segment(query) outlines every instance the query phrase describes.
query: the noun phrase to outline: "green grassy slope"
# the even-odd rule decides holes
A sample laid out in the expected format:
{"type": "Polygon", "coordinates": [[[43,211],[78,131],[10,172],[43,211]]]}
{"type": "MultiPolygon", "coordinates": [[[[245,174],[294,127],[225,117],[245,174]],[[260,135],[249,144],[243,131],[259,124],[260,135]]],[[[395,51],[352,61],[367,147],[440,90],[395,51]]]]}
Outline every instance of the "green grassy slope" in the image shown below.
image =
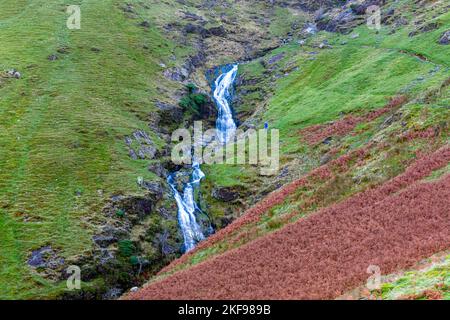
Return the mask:
{"type": "Polygon", "coordinates": [[[26,262],[29,251],[49,244],[61,250],[63,257],[69,257],[90,249],[92,228],[89,220],[101,212],[102,204],[109,195],[125,192],[140,192],[136,184],[136,176],[152,178],[151,173],[146,170],[146,163],[133,161],[128,157],[122,138],[134,130],[147,128],[146,115],[153,107],[148,98],[156,95],[156,82],[164,83],[158,63],[169,55],[174,45],[163,38],[155,28],[146,30],[136,25],[139,21],[126,19],[119,7],[120,1],[81,1],[81,30],[70,30],[66,28],[67,15],[65,9],[70,1],[12,1],[2,0],[0,4],[0,59],[2,69],[16,68],[23,74],[20,80],[10,79],[0,87],[0,266],[0,298],[29,298],[44,297],[60,290],[56,285],[31,274],[26,262]],[[50,62],[46,57],[56,53],[59,59],[50,62]],[[67,53],[57,53],[60,48],[66,48],[67,53]],[[150,45],[148,50],[143,49],[144,44],[150,45]],[[96,53],[92,48],[100,49],[96,53]]]}

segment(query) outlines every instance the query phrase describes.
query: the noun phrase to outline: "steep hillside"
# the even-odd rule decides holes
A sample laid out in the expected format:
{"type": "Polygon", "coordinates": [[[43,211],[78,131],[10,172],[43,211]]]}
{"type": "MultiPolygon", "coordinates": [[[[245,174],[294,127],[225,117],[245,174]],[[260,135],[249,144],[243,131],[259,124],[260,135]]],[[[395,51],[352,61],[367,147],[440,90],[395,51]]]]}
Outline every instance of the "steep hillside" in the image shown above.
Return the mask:
{"type": "MultiPolygon", "coordinates": [[[[312,221],[330,219],[327,215],[336,203],[344,205],[353,199],[364,199],[370,190],[376,190],[403,173],[420,158],[448,145],[449,69],[449,49],[444,39],[450,23],[446,2],[403,2],[385,3],[384,12],[390,12],[379,32],[363,26],[355,27],[344,34],[323,32],[287,44],[254,61],[241,65],[240,95],[235,111],[247,117],[242,126],[261,128],[266,121],[280,132],[282,170],[276,178],[259,177],[257,168],[236,166],[233,171],[226,165],[214,165],[205,169],[211,189],[216,188],[240,194],[230,206],[230,213],[251,206],[241,217],[165,269],[141,292],[130,296],[135,298],[276,298],[283,294],[288,298],[336,297],[368,277],[362,266],[342,283],[324,283],[323,287],[336,288],[337,292],[307,290],[306,280],[313,268],[305,266],[306,271],[298,274],[297,284],[300,291],[266,291],[259,287],[266,282],[275,286],[279,275],[287,279],[295,274],[287,265],[299,265],[303,258],[319,259],[330,253],[333,263],[343,262],[333,249],[312,251],[309,256],[300,246],[314,246],[318,230],[302,229],[312,221]],[[285,235],[296,228],[306,235],[297,249],[304,253],[288,257],[274,266],[266,258],[278,252],[292,252],[299,237],[290,238],[285,235]],[[245,282],[243,277],[255,266],[270,266],[256,276],[250,290],[234,285],[245,282]],[[184,284],[195,285],[186,280],[194,276],[197,280],[196,289],[183,292],[184,284]],[[221,289],[203,281],[202,268],[208,268],[208,283],[218,283],[221,289]],[[225,275],[227,285],[220,279],[212,280],[216,273],[225,275]],[[249,255],[263,248],[267,255],[249,255]],[[290,243],[291,249],[276,247],[286,242],[290,243]]],[[[396,264],[382,268],[383,274],[403,268],[440,250],[448,249],[449,242],[447,202],[443,207],[421,208],[419,212],[430,211],[442,229],[440,244],[433,243],[425,256],[408,257],[408,263],[401,262],[401,256],[380,254],[366,260],[366,268],[376,259],[388,259],[396,264]]],[[[448,158],[423,176],[432,175],[442,178],[443,190],[448,172],[448,158]]],[[[391,219],[396,219],[396,204],[385,210],[391,219]]],[[[412,226],[403,237],[419,239],[412,226]]],[[[364,200],[376,210],[382,209],[383,203],[364,200]]],[[[381,223],[368,215],[363,222],[368,225],[381,223]]],[[[415,221],[416,213],[406,211],[408,221],[415,221]]],[[[360,252],[371,249],[374,244],[368,241],[360,252]]],[[[383,238],[373,238],[379,243],[390,234],[384,230],[383,238]]],[[[395,243],[387,241],[384,246],[391,249],[395,243]]],[[[411,244],[407,243],[399,252],[406,251],[411,244]]],[[[338,221],[327,221],[332,226],[339,225],[338,221]]],[[[215,205],[214,199],[207,199],[207,203],[215,205]]],[[[330,230],[329,234],[338,234],[339,230],[330,230]]],[[[349,225],[357,230],[364,226],[349,225]]],[[[354,214],[364,215],[366,209],[354,214]]]]}
{"type": "MultiPolygon", "coordinates": [[[[136,185],[136,176],[154,179],[145,162],[134,161],[128,157],[123,138],[137,130],[146,129],[148,113],[156,109],[149,98],[157,95],[156,82],[172,86],[160,73],[159,63],[177,48],[154,28],[145,29],[127,20],[116,1],[91,1],[82,3],[82,30],[69,30],[66,26],[66,6],[71,1],[1,1],[0,60],[4,70],[15,68],[21,73],[21,79],[6,78],[1,87],[1,99],[0,214],[1,237],[0,262],[0,290],[2,298],[35,298],[60,293],[66,284],[53,281],[58,279],[65,259],[77,260],[84,252],[88,254],[93,248],[92,236],[96,231],[96,226],[106,222],[101,209],[112,195],[127,194],[142,197],[145,192],[136,185]],[[37,263],[37,270],[33,271],[29,264],[32,252],[48,247],[51,261],[37,263]]],[[[158,152],[163,148],[163,141],[152,133],[152,139],[158,152]]]]}
{"type": "MultiPolygon", "coordinates": [[[[229,2],[201,1],[80,1],[81,30],[72,30],[65,26],[71,13],[66,11],[71,1],[6,1],[0,1],[0,111],[1,115],[0,156],[0,298],[45,298],[60,296],[65,290],[66,268],[71,265],[80,265],[84,289],[81,297],[115,297],[125,289],[140,283],[144,272],[154,272],[181,254],[181,242],[176,219],[177,211],[170,189],[165,182],[167,170],[171,170],[169,143],[174,124],[190,124],[193,118],[178,106],[186,84],[193,81],[207,94],[206,69],[223,63],[250,58],[277,46],[295,22],[302,23],[308,14],[286,3],[281,6],[260,2],[242,1],[236,11],[229,2]]],[[[215,116],[213,107],[209,103],[210,115],[215,116]]]]}
{"type": "MultiPolygon", "coordinates": [[[[143,0],[78,0],[81,16],[80,30],[67,28],[68,6],[74,4],[67,0],[0,1],[0,299],[115,299],[131,288],[149,281],[149,286],[128,298],[312,298],[336,298],[363,284],[366,264],[380,264],[384,275],[415,267],[417,262],[439,252],[444,257],[450,245],[448,229],[448,163],[450,86],[450,7],[446,1],[242,0],[143,0]],[[207,222],[216,232],[189,253],[183,255],[183,240],[177,219],[177,206],[167,180],[168,173],[182,169],[171,161],[171,133],[179,127],[189,128],[196,119],[212,127],[217,115],[211,95],[211,83],[221,66],[232,63],[240,63],[232,106],[239,129],[270,127],[280,130],[280,172],[274,176],[261,176],[256,165],[202,165],[206,176],[198,195],[202,213],[198,218],[202,226],[207,222]],[[381,6],[382,25],[379,31],[367,28],[365,11],[370,4],[381,6]],[[82,290],[66,290],[67,267],[75,265],[81,268],[82,290]],[[338,266],[355,263],[355,268],[346,268],[338,282],[317,272],[317,264],[334,273],[338,266]],[[244,289],[239,283],[257,263],[259,270],[244,289]],[[292,279],[304,285],[300,288],[279,289],[292,279]],[[190,94],[198,95],[198,110],[189,109],[190,94]],[[356,254],[371,248],[375,250],[365,256],[356,254]],[[302,267],[302,272],[292,269],[292,263],[302,267]],[[190,283],[192,274],[200,281],[190,283]]],[[[383,298],[406,296],[413,298],[433,296],[438,277],[448,277],[448,262],[430,267],[437,272],[414,271],[427,280],[420,290],[431,290],[427,296],[402,287],[406,280],[384,285],[383,298]]],[[[437,289],[447,298],[446,282],[437,289]]]]}

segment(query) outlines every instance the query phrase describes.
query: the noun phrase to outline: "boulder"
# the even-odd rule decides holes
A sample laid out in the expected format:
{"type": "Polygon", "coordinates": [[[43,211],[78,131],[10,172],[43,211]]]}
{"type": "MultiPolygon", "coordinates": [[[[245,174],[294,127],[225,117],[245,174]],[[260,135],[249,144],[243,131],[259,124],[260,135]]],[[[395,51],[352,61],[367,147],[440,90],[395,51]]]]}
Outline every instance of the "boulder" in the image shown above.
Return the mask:
{"type": "Polygon", "coordinates": [[[58,60],[58,56],[55,54],[53,54],[47,57],[49,58],[46,58],[50,61],[54,61],[58,60]]]}
{"type": "Polygon", "coordinates": [[[152,163],[148,166],[148,170],[154,173],[159,177],[164,178],[166,178],[168,174],[168,172],[160,162],[154,162],[156,163],[152,163]]]}
{"type": "Polygon", "coordinates": [[[8,71],[8,76],[18,79],[22,78],[21,77],[20,71],[19,73],[16,69],[13,69],[8,71]]]}
{"type": "Polygon", "coordinates": [[[322,142],[322,143],[327,145],[331,144],[331,143],[333,139],[332,137],[329,137],[325,138],[322,142]]]}
{"type": "Polygon", "coordinates": [[[206,38],[211,36],[215,36],[222,37],[226,35],[226,31],[224,27],[222,26],[212,27],[208,29],[207,29],[200,25],[191,23],[188,23],[188,24],[184,26],[183,31],[185,34],[194,34],[198,35],[202,38],[206,38]]]}
{"type": "Polygon", "coordinates": [[[359,4],[351,5],[351,9],[354,14],[359,15],[365,15],[368,8],[371,6],[375,5],[380,6],[382,5],[384,1],[380,0],[366,0],[359,4]]]}
{"type": "Polygon", "coordinates": [[[189,23],[183,28],[183,32],[186,34],[196,34],[203,38],[206,38],[208,34],[208,30],[206,29],[202,26],[190,23],[189,23]]]}
{"type": "Polygon", "coordinates": [[[302,34],[309,35],[313,35],[317,33],[318,31],[317,25],[314,23],[308,23],[303,27],[302,34]]]}
{"type": "Polygon", "coordinates": [[[206,58],[206,57],[203,51],[199,51],[196,55],[192,56],[189,57],[186,63],[189,67],[187,69],[191,70],[197,68],[198,68],[204,65],[206,58]]]}
{"type": "Polygon", "coordinates": [[[129,149],[129,156],[134,160],[138,160],[138,157],[136,153],[133,149],[129,149]]]}
{"type": "Polygon", "coordinates": [[[225,28],[221,25],[222,26],[214,27],[213,27],[207,30],[207,35],[211,36],[215,36],[222,37],[226,35],[226,32],[225,28]]]}
{"type": "Polygon", "coordinates": [[[319,47],[320,49],[331,48],[333,47],[328,43],[328,40],[324,40],[319,44],[318,48],[319,47]]]}
{"type": "Polygon", "coordinates": [[[320,165],[324,165],[328,163],[330,160],[331,162],[332,157],[328,152],[327,154],[323,155],[320,160],[320,165]]]}
{"type": "Polygon", "coordinates": [[[194,13],[185,11],[184,13],[183,11],[184,16],[183,19],[193,21],[203,21],[203,17],[200,16],[194,13]]]}
{"type": "Polygon", "coordinates": [[[126,144],[129,148],[129,156],[135,160],[140,159],[144,160],[145,159],[153,159],[157,156],[158,152],[152,140],[146,132],[141,130],[136,130],[138,131],[133,132],[131,136],[128,136],[124,138],[126,144]]]}
{"type": "Polygon", "coordinates": [[[121,227],[117,227],[112,225],[106,225],[101,229],[100,233],[97,234],[92,237],[94,243],[100,247],[101,248],[106,248],[112,244],[115,243],[121,239],[125,238],[128,234],[127,230],[121,227]]]}
{"type": "Polygon", "coordinates": [[[145,181],[142,183],[142,187],[146,189],[149,193],[151,197],[155,202],[161,199],[163,195],[163,191],[164,191],[161,184],[159,182],[155,182],[151,181],[152,182],[146,181],[145,181]]]}
{"type": "Polygon", "coordinates": [[[126,217],[136,216],[140,219],[150,214],[154,207],[155,200],[152,196],[147,197],[135,196],[125,197],[116,197],[114,202],[116,208],[119,208],[126,212],[126,217]]]}
{"type": "Polygon", "coordinates": [[[348,31],[348,26],[356,20],[356,14],[350,8],[341,12],[334,17],[326,16],[322,16],[321,20],[317,21],[317,26],[319,30],[324,30],[330,32],[341,32],[348,31]]]}
{"type": "Polygon", "coordinates": [[[270,65],[276,63],[285,57],[285,53],[281,53],[279,54],[278,54],[272,57],[268,60],[268,64],[270,65]]]}
{"type": "Polygon", "coordinates": [[[212,191],[212,197],[220,201],[227,202],[236,201],[239,197],[239,192],[238,192],[232,189],[234,188],[228,187],[215,187],[212,191]]]}
{"type": "Polygon", "coordinates": [[[170,80],[175,81],[181,82],[187,79],[189,75],[189,69],[188,71],[185,67],[181,67],[179,68],[175,67],[170,69],[165,70],[163,74],[166,78],[170,80]]]}
{"type": "Polygon", "coordinates": [[[42,276],[49,279],[56,280],[60,277],[65,264],[65,259],[61,257],[57,251],[50,246],[45,246],[33,251],[32,251],[27,262],[30,267],[32,268],[42,276]]]}
{"type": "Polygon", "coordinates": [[[94,235],[92,238],[93,242],[99,246],[103,248],[105,248],[114,243],[118,241],[118,238],[115,237],[110,235],[94,235]]]}
{"type": "Polygon", "coordinates": [[[112,288],[107,291],[107,292],[102,295],[102,299],[105,300],[115,300],[121,297],[123,290],[119,288],[112,288]]]}
{"type": "Polygon", "coordinates": [[[449,45],[450,43],[450,30],[447,30],[447,31],[443,33],[438,42],[440,43],[438,44],[445,45],[449,45]]]}
{"type": "Polygon", "coordinates": [[[428,24],[423,25],[417,29],[409,33],[408,37],[413,37],[421,33],[429,32],[435,30],[439,28],[439,24],[437,22],[433,22],[428,24]]]}
{"type": "Polygon", "coordinates": [[[158,150],[154,147],[150,145],[144,145],[139,148],[137,154],[140,159],[154,159],[156,155],[157,151],[158,150]]]}
{"type": "Polygon", "coordinates": [[[146,20],[143,21],[138,25],[145,28],[149,28],[150,26],[150,22],[146,20]]]}
{"type": "Polygon", "coordinates": [[[68,54],[69,52],[69,47],[63,46],[65,47],[61,47],[57,49],[57,52],[61,54],[68,54]]]}
{"type": "Polygon", "coordinates": [[[97,271],[100,273],[108,273],[111,267],[117,264],[117,261],[112,251],[109,250],[104,248],[99,248],[101,249],[95,250],[93,251],[94,263],[95,263],[97,267],[97,271]]]}
{"type": "Polygon", "coordinates": [[[134,10],[134,8],[132,4],[126,3],[128,4],[125,4],[123,8],[122,8],[124,12],[129,13],[135,13],[134,10]]]}

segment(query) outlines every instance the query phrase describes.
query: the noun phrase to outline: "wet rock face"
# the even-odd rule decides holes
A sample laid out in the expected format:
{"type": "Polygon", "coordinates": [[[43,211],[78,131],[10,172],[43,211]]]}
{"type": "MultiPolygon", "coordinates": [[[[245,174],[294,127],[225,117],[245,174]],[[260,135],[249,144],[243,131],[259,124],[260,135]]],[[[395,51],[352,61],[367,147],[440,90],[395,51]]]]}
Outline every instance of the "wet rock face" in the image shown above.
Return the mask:
{"type": "Polygon", "coordinates": [[[185,185],[189,183],[190,181],[192,170],[190,167],[184,167],[186,168],[182,168],[174,173],[175,187],[182,195],[185,185]]]}

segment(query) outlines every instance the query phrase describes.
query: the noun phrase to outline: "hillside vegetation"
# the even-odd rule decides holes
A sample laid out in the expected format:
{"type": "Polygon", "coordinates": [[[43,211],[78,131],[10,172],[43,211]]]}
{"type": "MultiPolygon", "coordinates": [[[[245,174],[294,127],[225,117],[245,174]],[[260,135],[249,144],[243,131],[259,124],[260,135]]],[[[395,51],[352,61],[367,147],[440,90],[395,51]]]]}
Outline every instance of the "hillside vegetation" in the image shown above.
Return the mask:
{"type": "Polygon", "coordinates": [[[363,1],[363,6],[373,2],[381,6],[383,20],[380,31],[369,29],[357,1],[307,1],[113,0],[80,0],[81,30],[69,30],[66,25],[68,0],[0,1],[0,256],[0,299],[79,298],[118,298],[125,290],[149,281],[147,288],[126,298],[336,298],[363,284],[368,264],[380,264],[383,274],[410,268],[422,281],[419,291],[407,286],[409,274],[384,286],[377,296],[387,299],[408,298],[448,297],[448,261],[431,267],[429,271],[414,270],[415,263],[439,252],[445,257],[450,245],[448,219],[450,68],[450,46],[440,41],[450,29],[449,4],[445,1],[363,1]],[[200,204],[217,231],[193,251],[182,256],[182,240],[177,223],[177,208],[165,176],[177,167],[170,162],[170,132],[179,127],[189,127],[194,119],[214,124],[215,110],[212,101],[207,101],[214,67],[239,61],[233,108],[240,128],[262,128],[265,122],[280,132],[280,172],[274,177],[261,177],[257,166],[205,165],[200,204]],[[82,292],[66,291],[67,266],[78,265],[82,268],[82,292]],[[180,106],[192,83],[203,101],[196,112],[184,112],[180,106]],[[326,265],[329,272],[354,261],[356,268],[347,268],[338,282],[315,271],[326,265]],[[257,272],[250,282],[241,281],[257,264],[257,272]],[[300,288],[280,288],[294,278],[300,288]],[[307,255],[317,265],[301,264],[307,255]],[[376,248],[365,256],[356,254],[376,248]],[[186,280],[195,275],[196,284],[186,280]],[[273,287],[264,289],[261,281],[273,287]],[[309,33],[312,24],[318,29],[309,33]],[[337,238],[326,238],[327,232],[337,238]]]}
{"type": "Polygon", "coordinates": [[[168,128],[182,123],[177,106],[185,84],[193,80],[204,90],[208,90],[205,75],[206,68],[233,61],[264,48],[277,46],[275,35],[281,34],[286,27],[282,21],[291,13],[287,8],[278,10],[275,18],[262,28],[255,13],[268,15],[273,9],[262,2],[256,5],[244,0],[235,11],[228,2],[222,2],[214,11],[206,1],[191,1],[185,4],[177,1],[127,1],[109,0],[79,1],[81,13],[81,30],[67,29],[66,22],[70,15],[67,9],[73,2],[63,0],[45,1],[1,1],[0,5],[0,170],[0,298],[48,298],[60,296],[65,291],[64,270],[70,264],[81,265],[86,297],[98,297],[96,288],[102,288],[105,276],[109,278],[106,288],[131,286],[140,268],[129,261],[144,260],[151,273],[181,253],[176,218],[176,206],[163,176],[168,156],[168,128]],[[223,24],[228,28],[240,21],[242,25],[239,33],[225,40],[235,45],[230,52],[220,52],[217,47],[224,42],[220,28],[203,40],[203,31],[223,24]],[[201,29],[188,29],[197,18],[208,21],[201,29]],[[162,240],[174,249],[166,255],[161,253],[162,240]],[[255,45],[238,44],[242,36],[252,40],[255,45]],[[263,42],[259,37],[269,29],[274,31],[263,42]],[[137,184],[138,178],[148,183],[146,188],[137,184]],[[219,23],[219,17],[228,15],[230,20],[219,23]],[[120,252],[128,243],[133,250],[120,252]],[[121,261],[110,258],[122,255],[121,261]],[[18,78],[10,70],[18,70],[18,78]],[[156,211],[162,214],[148,215],[156,211]],[[93,296],[88,291],[92,286],[93,296]],[[156,190],[157,198],[151,193],[156,190]]]}
{"type": "MultiPolygon", "coordinates": [[[[288,178],[281,175],[273,179],[259,178],[257,168],[236,168],[231,173],[225,164],[207,167],[207,180],[216,186],[238,190],[255,190],[255,185],[266,192],[298,177],[299,179],[270,194],[248,210],[242,213],[242,217],[203,243],[193,252],[176,261],[162,271],[143,292],[132,297],[166,297],[163,291],[174,297],[245,298],[276,298],[281,292],[271,295],[264,291],[256,291],[260,284],[255,284],[254,291],[233,287],[234,280],[240,281],[238,269],[245,273],[244,262],[246,255],[260,245],[271,254],[288,249],[275,248],[276,244],[287,241],[281,239],[295,221],[299,228],[302,221],[310,221],[309,215],[325,214],[319,209],[344,201],[381,185],[402,173],[423,154],[430,154],[443,146],[448,146],[449,93],[449,47],[439,44],[439,39],[449,27],[450,17],[445,3],[439,2],[422,6],[405,1],[391,5],[402,11],[395,19],[403,18],[428,24],[435,22],[438,27],[431,31],[414,33],[420,26],[419,22],[397,26],[392,22],[377,32],[364,26],[356,27],[348,34],[333,34],[322,32],[304,42],[287,44],[252,62],[240,66],[245,94],[237,107],[237,113],[256,107],[258,111],[243,124],[261,127],[266,120],[272,127],[280,130],[283,170],[288,178]],[[223,290],[200,284],[194,293],[181,294],[187,279],[201,270],[215,268],[216,264],[233,269],[225,274],[229,283],[221,283],[223,290]],[[235,268],[225,263],[232,257],[240,257],[235,268]],[[268,95],[269,99],[258,97],[257,93],[268,95]]],[[[261,274],[269,282],[277,274],[285,275],[283,263],[274,265],[261,260],[259,265],[272,265],[271,270],[261,274]]],[[[448,172],[448,159],[444,159],[433,176],[444,177],[448,172]]],[[[306,298],[311,291],[306,290],[301,294],[287,294],[292,298],[306,298]]],[[[317,231],[301,229],[314,241],[317,231]]],[[[284,262],[299,266],[295,254],[284,262]]],[[[448,231],[446,235],[440,250],[448,249],[448,231]]],[[[383,204],[367,200],[369,205],[378,206],[383,204]]],[[[207,275],[218,274],[223,272],[216,269],[207,275]]],[[[394,206],[387,211],[395,217],[394,206]]],[[[437,214],[438,209],[422,209],[437,214]]],[[[448,268],[444,268],[444,278],[448,277],[448,268]]],[[[327,297],[324,291],[316,296],[327,297]]],[[[249,265],[253,266],[259,263],[254,260],[249,265]]],[[[443,207],[441,213],[448,216],[443,207]]],[[[236,209],[241,205],[236,201],[236,209]]],[[[408,220],[416,219],[411,215],[408,220]]]]}

